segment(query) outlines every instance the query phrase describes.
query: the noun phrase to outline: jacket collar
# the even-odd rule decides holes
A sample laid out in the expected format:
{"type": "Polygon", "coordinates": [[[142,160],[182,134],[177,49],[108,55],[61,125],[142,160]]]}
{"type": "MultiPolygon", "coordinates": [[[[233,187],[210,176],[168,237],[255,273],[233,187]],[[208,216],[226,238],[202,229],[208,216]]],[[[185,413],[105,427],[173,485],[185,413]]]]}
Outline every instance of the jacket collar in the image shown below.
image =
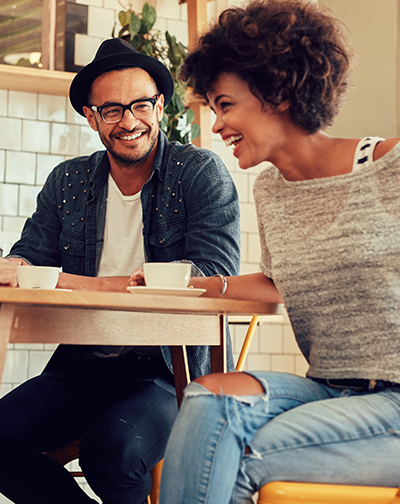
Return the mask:
{"type": "MultiPolygon", "coordinates": [[[[109,159],[106,151],[99,151],[92,156],[96,156],[94,169],[89,181],[92,191],[93,196],[97,195],[98,190],[102,188],[107,182],[110,169],[109,159]]],[[[169,142],[165,134],[160,130],[157,147],[157,151],[153,167],[153,170],[150,179],[157,170],[159,179],[163,180],[167,160],[165,158],[167,154],[167,147],[169,142]]]]}

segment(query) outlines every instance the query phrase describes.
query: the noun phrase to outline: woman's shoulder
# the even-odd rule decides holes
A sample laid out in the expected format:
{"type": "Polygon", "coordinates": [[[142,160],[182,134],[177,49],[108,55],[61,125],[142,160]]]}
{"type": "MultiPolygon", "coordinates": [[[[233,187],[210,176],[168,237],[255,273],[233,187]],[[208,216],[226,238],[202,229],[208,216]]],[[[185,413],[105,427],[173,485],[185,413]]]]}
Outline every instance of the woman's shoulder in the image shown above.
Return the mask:
{"type": "Polygon", "coordinates": [[[383,140],[379,142],[376,146],[374,150],[373,156],[373,160],[376,161],[382,157],[395,147],[400,141],[400,138],[390,138],[392,139],[383,140]]]}

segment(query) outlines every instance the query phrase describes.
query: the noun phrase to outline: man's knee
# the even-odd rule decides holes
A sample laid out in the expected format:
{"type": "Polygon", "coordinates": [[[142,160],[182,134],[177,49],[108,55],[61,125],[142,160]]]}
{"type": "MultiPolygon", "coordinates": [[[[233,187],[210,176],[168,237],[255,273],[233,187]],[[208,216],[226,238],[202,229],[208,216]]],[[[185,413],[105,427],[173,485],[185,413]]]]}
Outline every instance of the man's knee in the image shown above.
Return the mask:
{"type": "Polygon", "coordinates": [[[80,458],[79,462],[84,475],[90,486],[97,495],[105,502],[114,502],[117,496],[121,500],[117,502],[143,502],[150,491],[152,482],[150,473],[143,460],[140,460],[133,443],[125,443],[123,447],[118,443],[114,445],[114,449],[110,449],[110,442],[103,444],[102,439],[98,439],[95,448],[92,439],[87,443],[83,437],[80,446],[80,458]]]}

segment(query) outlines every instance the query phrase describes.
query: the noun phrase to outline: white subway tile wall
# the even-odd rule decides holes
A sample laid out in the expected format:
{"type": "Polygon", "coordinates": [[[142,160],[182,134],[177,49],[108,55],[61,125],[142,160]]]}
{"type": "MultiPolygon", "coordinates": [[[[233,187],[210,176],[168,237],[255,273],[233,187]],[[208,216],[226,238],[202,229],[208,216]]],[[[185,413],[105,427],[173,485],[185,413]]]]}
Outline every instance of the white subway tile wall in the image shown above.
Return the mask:
{"type": "Polygon", "coordinates": [[[63,96],[57,96],[51,95],[39,94],[38,105],[38,119],[42,121],[62,122],[62,123],[66,121],[66,109],[67,97],[63,96]]]}
{"type": "Polygon", "coordinates": [[[22,120],[8,117],[0,117],[0,129],[1,133],[0,138],[0,149],[14,150],[18,151],[21,149],[22,141],[22,120]]]}
{"type": "Polygon", "coordinates": [[[22,183],[34,184],[36,167],[36,154],[30,152],[14,151],[6,151],[6,169],[5,182],[9,183],[24,184],[22,183]]]}
{"type": "Polygon", "coordinates": [[[0,91],[0,114],[1,116],[5,116],[7,113],[8,98],[7,91],[2,89],[0,91]]]}
{"type": "Polygon", "coordinates": [[[29,152],[35,152],[48,153],[50,149],[50,123],[42,121],[34,120],[23,120],[22,125],[22,150],[29,152]]]}
{"type": "Polygon", "coordinates": [[[106,39],[111,37],[112,32],[115,22],[115,11],[110,9],[103,8],[101,7],[91,6],[88,11],[88,36],[106,39]]]}
{"type": "MultiPolygon", "coordinates": [[[[52,168],[65,159],[81,155],[86,155],[103,148],[97,135],[87,124],[86,120],[74,111],[65,97],[0,90],[0,246],[2,246],[2,233],[20,233],[25,220],[35,210],[37,194],[52,168]]],[[[245,366],[246,370],[271,370],[291,372],[304,375],[307,365],[297,347],[286,314],[269,322],[264,321],[257,327],[245,366]]],[[[259,272],[259,256],[260,250],[256,217],[252,192],[254,181],[262,166],[243,171],[239,168],[231,148],[227,148],[217,135],[212,136],[212,150],[219,154],[230,171],[238,189],[241,209],[242,261],[241,274],[259,272]]],[[[81,4],[88,5],[89,34],[76,36],[77,64],[84,65],[92,59],[101,41],[109,37],[121,6],[117,0],[76,0],[81,4]]],[[[28,378],[40,373],[53,350],[53,345],[9,345],[0,391],[2,396],[28,378]]],[[[168,30],[180,41],[187,44],[187,6],[171,0],[154,0],[149,3],[156,7],[158,18],[156,27],[163,31],[168,30]]],[[[247,325],[230,324],[235,359],[237,358],[247,329],[247,325]]],[[[227,5],[227,0],[215,0],[207,3],[210,20],[227,5]]],[[[135,10],[140,12],[143,2],[138,1],[135,10]]],[[[7,499],[0,495],[0,504],[9,503],[7,499]]]]}
{"type": "Polygon", "coordinates": [[[27,92],[13,91],[9,91],[8,110],[8,114],[10,117],[14,117],[30,119],[37,119],[37,104],[38,98],[37,94],[27,92]]]}
{"type": "Polygon", "coordinates": [[[0,150],[0,181],[2,181],[4,180],[5,168],[5,163],[6,151],[4,150],[0,150]]]}

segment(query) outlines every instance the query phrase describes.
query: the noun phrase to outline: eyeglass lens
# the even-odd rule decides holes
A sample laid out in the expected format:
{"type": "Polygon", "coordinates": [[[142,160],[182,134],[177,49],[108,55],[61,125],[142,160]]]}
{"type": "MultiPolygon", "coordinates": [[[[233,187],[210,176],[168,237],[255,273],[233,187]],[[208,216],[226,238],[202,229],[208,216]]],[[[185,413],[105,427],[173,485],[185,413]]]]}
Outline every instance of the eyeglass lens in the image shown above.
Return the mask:
{"type": "Polygon", "coordinates": [[[152,114],[154,109],[154,105],[151,101],[135,102],[131,107],[124,107],[120,105],[114,105],[106,107],[102,109],[101,115],[104,121],[110,123],[119,122],[122,118],[124,114],[126,108],[130,109],[134,116],[139,119],[144,118],[150,117],[152,114]]]}

